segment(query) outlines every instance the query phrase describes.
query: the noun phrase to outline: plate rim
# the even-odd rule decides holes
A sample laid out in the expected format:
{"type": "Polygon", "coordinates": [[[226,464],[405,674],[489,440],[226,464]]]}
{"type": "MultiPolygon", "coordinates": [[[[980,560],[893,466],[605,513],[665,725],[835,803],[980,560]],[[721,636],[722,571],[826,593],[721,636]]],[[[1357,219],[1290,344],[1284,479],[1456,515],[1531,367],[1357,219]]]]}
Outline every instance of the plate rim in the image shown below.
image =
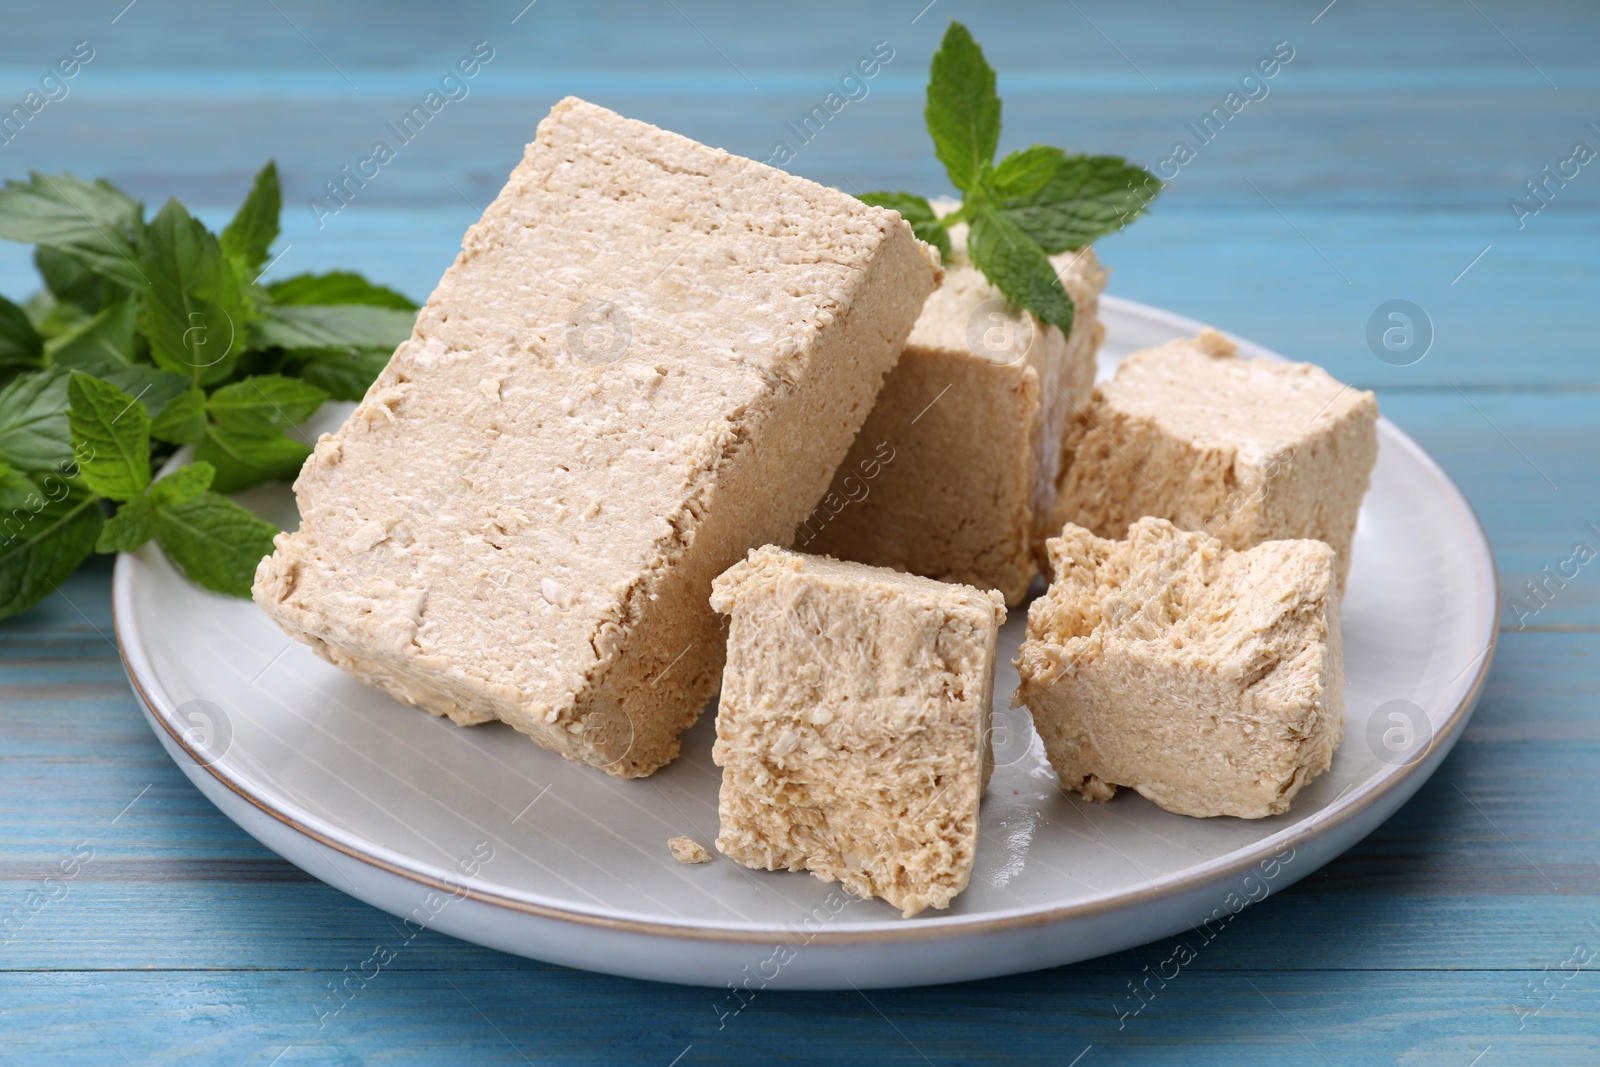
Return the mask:
{"type": "MultiPolygon", "coordinates": [[[[1305,821],[1177,873],[1147,879],[1142,887],[1111,891],[1077,903],[1046,905],[978,916],[950,915],[862,923],[843,930],[806,931],[813,942],[844,946],[963,938],[1076,921],[1180,895],[1250,871],[1263,861],[1328,834],[1351,822],[1420,773],[1440,744],[1452,744],[1477,704],[1498,646],[1500,583],[1491,543],[1481,521],[1458,485],[1418,443],[1381,414],[1378,431],[1407,452],[1465,518],[1481,552],[1488,583],[1474,583],[1484,603],[1489,635],[1472,678],[1462,685],[1467,668],[1451,684],[1460,695],[1422,753],[1406,764],[1388,766],[1305,821]]],[[[466,896],[482,904],[537,917],[620,932],[693,941],[709,941],[761,945],[800,929],[799,925],[681,921],[627,917],[521,899],[403,866],[360,847],[371,842],[341,840],[335,827],[316,827],[275,805],[198,753],[172,725],[174,704],[157,679],[140,634],[134,603],[138,559],[133,553],[119,553],[114,569],[112,594],[113,626],[120,659],[136,696],[178,749],[237,797],[291,829],[350,858],[432,890],[466,896]]],[[[1173,327],[1179,335],[1196,333],[1207,324],[1150,305],[1107,294],[1100,298],[1103,307],[1173,327]]],[[[1256,357],[1285,362],[1286,356],[1222,330],[1240,349],[1256,357]]]]}

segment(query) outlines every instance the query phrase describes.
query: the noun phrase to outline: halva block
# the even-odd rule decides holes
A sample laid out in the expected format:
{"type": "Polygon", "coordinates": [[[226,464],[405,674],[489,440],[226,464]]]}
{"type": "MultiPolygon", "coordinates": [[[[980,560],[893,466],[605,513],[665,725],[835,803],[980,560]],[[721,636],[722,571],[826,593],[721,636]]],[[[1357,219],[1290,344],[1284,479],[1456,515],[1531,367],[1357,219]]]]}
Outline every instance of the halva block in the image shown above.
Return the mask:
{"type": "Polygon", "coordinates": [[[712,605],[731,618],[713,758],[721,768],[719,851],[752,868],[807,870],[861,896],[879,896],[910,916],[928,907],[943,908],[969,883],[975,855],[980,801],[991,762],[988,739],[997,630],[1006,613],[999,594],[853,563],[803,555],[768,545],[715,580],[712,605]]]}
{"type": "Polygon", "coordinates": [[[1095,354],[1104,335],[1097,307],[1107,276],[1091,247],[1051,259],[1076,308],[1069,335],[1009,303],[964,256],[964,224],[952,228],[955,248],[943,285],[927,300],[895,369],[888,376],[872,412],[819,506],[803,519],[795,543],[798,548],[1002,592],[1010,606],[1021,602],[1038,571],[1044,540],[1061,529],[1053,511],[1064,435],[1074,408],[1087,403],[1095,378],[1095,354]]]}
{"type": "Polygon", "coordinates": [[[462,725],[500,719],[558,753],[622,777],[645,776],[678,754],[678,737],[716,691],[725,640],[708,600],[712,579],[758,544],[787,541],[827,487],[940,273],[936,257],[893,212],[570,97],[556,106],[419,315],[415,328],[339,432],[322,437],[295,484],[302,522],[258,568],[254,597],[287,632],[365,682],[462,725]]]}
{"type": "Polygon", "coordinates": [[[1328,767],[1342,736],[1343,676],[1333,551],[1321,540],[1275,540],[1235,552],[1207,534],[1182,531],[1165,519],[1145,518],[1133,524],[1125,541],[1110,541],[1072,524],[1047,546],[1054,579],[1047,594],[1032,604],[1017,665],[1021,682],[1012,704],[1026,704],[1063,788],[1097,801],[1109,800],[1118,787],[1130,787],[1169,811],[1187,815],[1257,818],[1286,811],[1297,792],[1328,767]]]}
{"type": "Polygon", "coordinates": [[[1123,538],[1130,524],[1145,516],[1165,517],[1185,529],[1207,532],[1234,549],[1274,539],[1316,538],[1335,548],[1340,590],[1344,588],[1359,510],[1377,454],[1375,395],[1343,384],[1315,365],[1240,359],[1233,342],[1209,328],[1196,337],[1133,353],[1119,367],[1113,379],[1096,386],[1091,402],[1073,418],[1067,437],[1055,514],[1057,526],[1070,522],[1109,538],[1123,538]]]}

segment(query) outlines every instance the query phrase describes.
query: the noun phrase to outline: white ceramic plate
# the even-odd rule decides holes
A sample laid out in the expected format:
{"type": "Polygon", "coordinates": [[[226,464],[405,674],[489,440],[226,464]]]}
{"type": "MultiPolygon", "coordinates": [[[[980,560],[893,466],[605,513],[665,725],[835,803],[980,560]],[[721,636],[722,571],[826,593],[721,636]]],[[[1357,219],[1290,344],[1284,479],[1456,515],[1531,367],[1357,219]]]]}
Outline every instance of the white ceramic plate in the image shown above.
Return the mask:
{"type": "MultiPolygon", "coordinates": [[[[669,857],[667,839],[683,833],[710,846],[716,834],[719,773],[711,761],[713,710],[686,736],[682,758],[650,778],[623,782],[557,757],[498,724],[462,729],[358,684],[283,635],[254,604],[208,594],[182,580],[153,545],[118,560],[114,589],[115,620],[125,663],[157,736],[205,795],[263,844],[329,884],[414,923],[512,953],[619,975],[723,987],[843,988],[930,984],[1032,970],[1120,950],[1192,927],[1218,927],[1243,906],[1312,872],[1375,828],[1417,790],[1461,734],[1488,668],[1496,633],[1496,577],[1487,540],[1461,492],[1413,441],[1383,421],[1379,461],[1360,518],[1343,620],[1347,705],[1345,739],[1331,770],[1299,794],[1289,814],[1261,820],[1193,819],[1167,813],[1128,790],[1103,807],[1061,793],[1026,713],[1007,708],[1026,612],[1014,611],[1002,634],[995,709],[997,767],[982,808],[979,854],[971,885],[948,910],[905,920],[881,901],[860,901],[806,874],[750,871],[717,855],[711,864],[685,867],[669,857]]],[[[1106,297],[1102,374],[1127,352],[1197,332],[1198,323],[1130,302],[1106,297]]],[[[241,498],[284,526],[297,521],[290,490],[278,485],[241,498]]],[[[1246,356],[1281,358],[1242,341],[1246,356]]]]}

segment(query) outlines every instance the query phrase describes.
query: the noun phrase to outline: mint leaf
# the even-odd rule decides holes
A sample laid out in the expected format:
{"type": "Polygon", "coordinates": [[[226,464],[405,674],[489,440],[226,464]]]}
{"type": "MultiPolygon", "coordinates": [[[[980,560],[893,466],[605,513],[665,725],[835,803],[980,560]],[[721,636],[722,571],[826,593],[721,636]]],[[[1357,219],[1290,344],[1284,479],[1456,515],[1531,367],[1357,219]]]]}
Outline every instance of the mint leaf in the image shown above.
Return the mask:
{"type": "Polygon", "coordinates": [[[952,254],[952,246],[948,231],[925,198],[914,194],[883,191],[873,191],[861,195],[859,199],[869,204],[894,210],[900,213],[918,238],[938,248],[944,262],[948,263],[952,254]]]}
{"type": "Polygon", "coordinates": [[[73,460],[73,450],[67,414],[68,406],[66,375],[58,371],[41,371],[22,375],[0,390],[0,461],[22,473],[69,470],[73,460]]]}
{"type": "Polygon", "coordinates": [[[993,161],[1001,125],[1001,105],[995,89],[995,75],[969,31],[960,23],[953,20],[932,59],[925,118],[939,160],[943,163],[953,185],[964,191],[976,190],[981,177],[993,161]]]}
{"type": "Polygon", "coordinates": [[[373,381],[389,362],[392,351],[379,349],[320,349],[316,350],[300,350],[290,353],[296,357],[304,357],[302,361],[287,368],[291,373],[324,390],[333,400],[360,401],[373,381]]]}
{"type": "Polygon", "coordinates": [[[92,552],[103,521],[99,498],[61,479],[49,479],[45,490],[13,471],[0,472],[0,619],[25,611],[56,589],[92,552]]]}
{"type": "Polygon", "coordinates": [[[242,434],[271,434],[304,421],[319,408],[328,395],[325,391],[302,380],[275,374],[254,376],[222,387],[211,394],[206,406],[212,418],[220,427],[242,434]]]}
{"type": "Polygon", "coordinates": [[[90,489],[113,500],[126,500],[138,495],[150,484],[149,457],[150,420],[143,403],[113,384],[81,372],[72,372],[68,380],[69,420],[74,445],[79,457],[79,474],[90,489]]]}
{"type": "Polygon", "coordinates": [[[286,481],[294,478],[312,451],[309,447],[280,433],[269,435],[241,433],[213,424],[206,427],[205,436],[196,447],[194,459],[211,464],[216,470],[213,487],[217,492],[231,493],[268,481],[286,481]]]}
{"type": "Polygon", "coordinates": [[[56,301],[54,297],[42,291],[32,297],[24,309],[35,328],[46,341],[62,334],[82,324],[92,317],[91,313],[74,304],[56,301]]]}
{"type": "Polygon", "coordinates": [[[40,364],[43,351],[43,341],[22,308],[0,296],[0,375],[22,368],[37,368],[40,364]]]}
{"type": "Polygon", "coordinates": [[[239,352],[243,350],[249,315],[242,282],[231,259],[223,255],[219,241],[176,200],[170,200],[145,229],[140,251],[150,284],[141,319],[154,361],[165,369],[184,374],[202,385],[227,379],[239,352]]]}
{"type": "Polygon", "coordinates": [[[266,261],[270,247],[279,234],[279,219],[281,211],[281,192],[275,162],[269,161],[256,176],[251,190],[242,206],[220,236],[220,245],[223,251],[243,267],[245,273],[254,275],[266,261]]]}
{"type": "Polygon", "coordinates": [[[94,373],[118,365],[131,365],[137,361],[137,340],[138,308],[136,300],[129,296],[111,303],[99,312],[53,337],[44,346],[50,365],[75,368],[94,373]]]}
{"type": "Polygon", "coordinates": [[[413,312],[383,307],[356,305],[326,306],[300,305],[275,305],[267,309],[261,319],[254,324],[254,341],[261,346],[291,349],[308,349],[340,347],[393,349],[410,337],[416,317],[413,312]]]}
{"type": "Polygon", "coordinates": [[[149,497],[142,495],[133,498],[121,505],[117,511],[103,526],[94,545],[94,550],[99,553],[131,552],[151,539],[155,534],[155,507],[149,497]]]}
{"type": "Polygon", "coordinates": [[[417,305],[406,296],[392,289],[374,284],[357,274],[348,272],[332,272],[324,274],[302,274],[268,285],[267,290],[277,305],[368,305],[406,311],[417,311],[417,305]]]}
{"type": "Polygon", "coordinates": [[[992,208],[983,208],[971,219],[967,253],[976,267],[1011,301],[1030,311],[1042,321],[1056,325],[1064,335],[1070,333],[1074,317],[1074,305],[1043,249],[1018,227],[992,208]]]}
{"type": "Polygon", "coordinates": [[[151,436],[162,441],[179,444],[197,443],[204,437],[206,425],[205,408],[205,395],[199,388],[191,386],[161,409],[152,419],[151,436]]]}
{"type": "Polygon", "coordinates": [[[109,382],[138,399],[153,419],[163,413],[173,403],[179,400],[191,386],[183,376],[145,364],[111,367],[99,373],[91,372],[94,376],[109,382]]]}
{"type": "Polygon", "coordinates": [[[995,193],[1003,198],[1028,196],[1043,188],[1056,173],[1065,155],[1060,149],[1048,146],[1036,145],[1029,148],[1011,153],[1002,159],[990,176],[990,184],[995,193]]]}
{"type": "Polygon", "coordinates": [[[132,240],[142,217],[141,205],[103,179],[90,183],[67,173],[52,176],[32,173],[28,182],[8,181],[0,191],[0,238],[55,247],[92,270],[130,287],[146,284],[132,240]]]}
{"type": "Polygon", "coordinates": [[[173,563],[192,581],[208,589],[233,596],[248,597],[259,560],[273,551],[273,538],[279,531],[236,503],[212,492],[205,492],[182,503],[156,507],[156,536],[173,563]]]}
{"type": "Polygon", "coordinates": [[[9,512],[24,505],[29,496],[38,495],[38,486],[25,475],[0,462],[0,541],[8,539],[20,532],[20,524],[28,519],[28,515],[11,516],[9,512]]]}
{"type": "Polygon", "coordinates": [[[152,435],[164,441],[191,443],[199,438],[204,422],[204,395],[184,376],[141,362],[125,362],[120,358],[127,354],[116,347],[125,339],[120,335],[123,328],[134,329],[132,319],[136,311],[127,301],[118,301],[94,317],[90,322],[101,322],[98,328],[47,341],[46,348],[53,364],[85,372],[109,382],[140,400],[152,420],[152,435]],[[201,423],[185,436],[175,436],[195,418],[201,423]]]}
{"type": "Polygon", "coordinates": [[[188,502],[207,490],[214,480],[215,470],[209,463],[198,461],[186,464],[157,481],[151,488],[147,496],[157,505],[175,505],[188,502]]]}
{"type": "Polygon", "coordinates": [[[1033,192],[1012,196],[1001,203],[1002,214],[1050,254],[1079,249],[1125,226],[1143,212],[1159,193],[1163,183],[1150,173],[1116,156],[1064,156],[1050,180],[1033,192]]]}
{"type": "Polygon", "coordinates": [[[48,293],[57,300],[92,312],[102,307],[109,293],[120,289],[66,252],[48,245],[39,245],[34,251],[34,263],[45,283],[48,293]]]}

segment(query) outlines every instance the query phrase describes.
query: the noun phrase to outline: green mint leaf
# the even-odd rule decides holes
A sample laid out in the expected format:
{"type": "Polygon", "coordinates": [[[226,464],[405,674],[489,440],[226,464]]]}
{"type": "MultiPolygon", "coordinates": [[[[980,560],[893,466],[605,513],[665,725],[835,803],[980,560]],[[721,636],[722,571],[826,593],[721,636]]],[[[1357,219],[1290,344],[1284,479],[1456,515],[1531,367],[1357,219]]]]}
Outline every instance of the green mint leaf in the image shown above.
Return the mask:
{"type": "Polygon", "coordinates": [[[319,408],[329,394],[304,380],[268,373],[223,386],[211,394],[206,406],[211,417],[221,428],[241,434],[268,435],[305,421],[319,408]]]}
{"type": "Polygon", "coordinates": [[[194,444],[203,439],[206,427],[205,394],[197,387],[189,386],[157,412],[152,418],[151,435],[158,440],[178,444],[194,444]]]}
{"type": "Polygon", "coordinates": [[[143,214],[139,204],[106,181],[85,182],[68,173],[49,175],[32,173],[28,182],[8,181],[0,191],[0,238],[56,247],[91,270],[130,287],[146,283],[133,242],[143,214]]]}
{"type": "Polygon", "coordinates": [[[410,337],[416,316],[410,311],[365,305],[319,306],[307,305],[277,305],[267,308],[261,319],[254,323],[254,342],[264,347],[280,347],[288,349],[308,349],[340,347],[393,349],[410,337]]]}
{"type": "Polygon", "coordinates": [[[210,491],[179,504],[161,505],[156,508],[156,536],[172,562],[192,581],[211,591],[248,598],[256,569],[261,559],[272,552],[277,529],[234,502],[210,491]]]}
{"type": "Polygon", "coordinates": [[[1030,311],[1042,321],[1053,324],[1065,335],[1070,333],[1075,311],[1073,303],[1043,249],[1018,227],[993,208],[984,208],[976,213],[969,226],[968,254],[974,265],[1012,302],[1030,311]]]}
{"type": "Polygon", "coordinates": [[[75,370],[68,378],[69,420],[74,446],[78,454],[79,474],[90,489],[114,500],[126,500],[138,495],[150,484],[149,455],[150,420],[144,405],[132,395],[106,381],[75,370]]]}
{"type": "Polygon", "coordinates": [[[141,495],[133,498],[122,504],[111,518],[105,522],[94,545],[94,550],[98,553],[132,552],[155,536],[155,506],[148,496],[141,495]]]}
{"type": "Polygon", "coordinates": [[[1002,159],[990,175],[989,182],[996,195],[1003,198],[1028,196],[1043,188],[1056,173],[1065,155],[1060,149],[1042,145],[1036,145],[1029,148],[1011,153],[1002,159]]]}
{"type": "Polygon", "coordinates": [[[22,375],[0,390],[0,461],[18,471],[31,474],[51,471],[64,472],[70,470],[73,462],[73,449],[69,425],[66,375],[59,371],[40,371],[22,375]]]}
{"type": "Polygon", "coordinates": [[[71,330],[89,319],[93,314],[76,305],[58,301],[47,292],[42,291],[35,294],[24,308],[35,328],[46,341],[71,330]]]}
{"type": "Polygon", "coordinates": [[[9,516],[9,512],[23,505],[27,497],[36,493],[38,487],[30,478],[0,461],[0,540],[8,539],[18,532],[17,524],[24,520],[27,516],[9,516]],[[5,526],[6,520],[14,520],[10,526],[5,526]]]}
{"type": "Polygon", "coordinates": [[[1117,156],[1065,156],[1049,181],[1031,193],[1012,196],[1001,204],[1002,214],[1050,254],[1079,249],[1122,228],[1139,216],[1161,191],[1162,183],[1153,175],[1117,156]]]}
{"type": "Polygon", "coordinates": [[[347,272],[332,272],[324,274],[301,274],[270,284],[266,289],[277,305],[368,305],[415,312],[418,306],[406,296],[392,289],[369,282],[358,274],[347,272]]]}
{"type": "Polygon", "coordinates": [[[359,401],[378,374],[384,369],[391,357],[392,351],[383,349],[318,349],[294,351],[290,354],[300,360],[288,368],[289,372],[322,389],[336,400],[359,401]]]}
{"type": "Polygon", "coordinates": [[[944,262],[948,263],[952,254],[951,240],[948,231],[925,198],[909,193],[881,191],[873,191],[861,195],[859,199],[869,204],[894,210],[900,213],[919,239],[933,245],[939,249],[944,262]]]}
{"type": "Polygon", "coordinates": [[[43,341],[23,309],[0,296],[0,375],[20,369],[32,369],[40,366],[43,350],[43,341]]]}
{"type": "Polygon", "coordinates": [[[55,590],[92,552],[104,519],[98,498],[58,476],[48,476],[40,486],[12,471],[0,472],[0,619],[25,611],[55,590]]]}
{"type": "Polygon", "coordinates": [[[170,200],[145,228],[141,245],[142,263],[151,283],[140,319],[155,362],[165,369],[183,374],[202,385],[227,380],[244,345],[250,315],[243,284],[231,259],[223,255],[219,241],[176,200],[170,200]]]}
{"type": "Polygon", "coordinates": [[[270,247],[279,235],[279,219],[281,211],[281,192],[275,161],[269,161],[256,176],[250,192],[233,219],[220,235],[220,244],[223,251],[241,265],[246,273],[253,276],[267,260],[270,247]]]}
{"type": "Polygon", "coordinates": [[[44,346],[49,365],[73,368],[96,373],[111,367],[131,365],[138,361],[138,302],[130,296],[114,301],[92,316],[53,336],[44,346]]]}
{"type": "Polygon", "coordinates": [[[9,514],[12,510],[22,507],[30,495],[38,495],[38,485],[29,477],[0,461],[0,542],[9,539],[19,532],[19,524],[27,520],[28,515],[13,516],[9,514]]]}
{"type": "Polygon", "coordinates": [[[969,31],[960,23],[953,20],[932,60],[925,118],[939,160],[943,163],[953,185],[966,192],[977,188],[982,175],[993,161],[1001,125],[1001,105],[995,89],[995,75],[969,31]]]}
{"type": "Polygon", "coordinates": [[[42,324],[54,310],[59,302],[47,290],[39,290],[27,299],[21,306],[33,327],[43,335],[42,324]]]}
{"type": "Polygon", "coordinates": [[[309,447],[280,433],[271,435],[244,434],[213,424],[206,427],[205,436],[196,447],[195,459],[212,465],[216,472],[212,488],[221,493],[232,493],[268,481],[289,481],[295,477],[312,451],[309,447]]]}
{"type": "Polygon", "coordinates": [[[123,291],[121,287],[112,283],[68,253],[48,245],[39,245],[34,252],[34,263],[45,283],[46,290],[55,300],[73,305],[90,312],[100,309],[111,294],[123,291]]]}
{"type": "Polygon", "coordinates": [[[145,364],[110,367],[99,373],[90,372],[137,398],[153,419],[162,414],[173,403],[179,401],[192,386],[183,376],[145,364]]]}
{"type": "Polygon", "coordinates": [[[160,479],[153,485],[148,494],[149,500],[158,505],[176,505],[188,502],[207,490],[214,480],[215,470],[208,462],[196,461],[183,466],[160,479]]]}

